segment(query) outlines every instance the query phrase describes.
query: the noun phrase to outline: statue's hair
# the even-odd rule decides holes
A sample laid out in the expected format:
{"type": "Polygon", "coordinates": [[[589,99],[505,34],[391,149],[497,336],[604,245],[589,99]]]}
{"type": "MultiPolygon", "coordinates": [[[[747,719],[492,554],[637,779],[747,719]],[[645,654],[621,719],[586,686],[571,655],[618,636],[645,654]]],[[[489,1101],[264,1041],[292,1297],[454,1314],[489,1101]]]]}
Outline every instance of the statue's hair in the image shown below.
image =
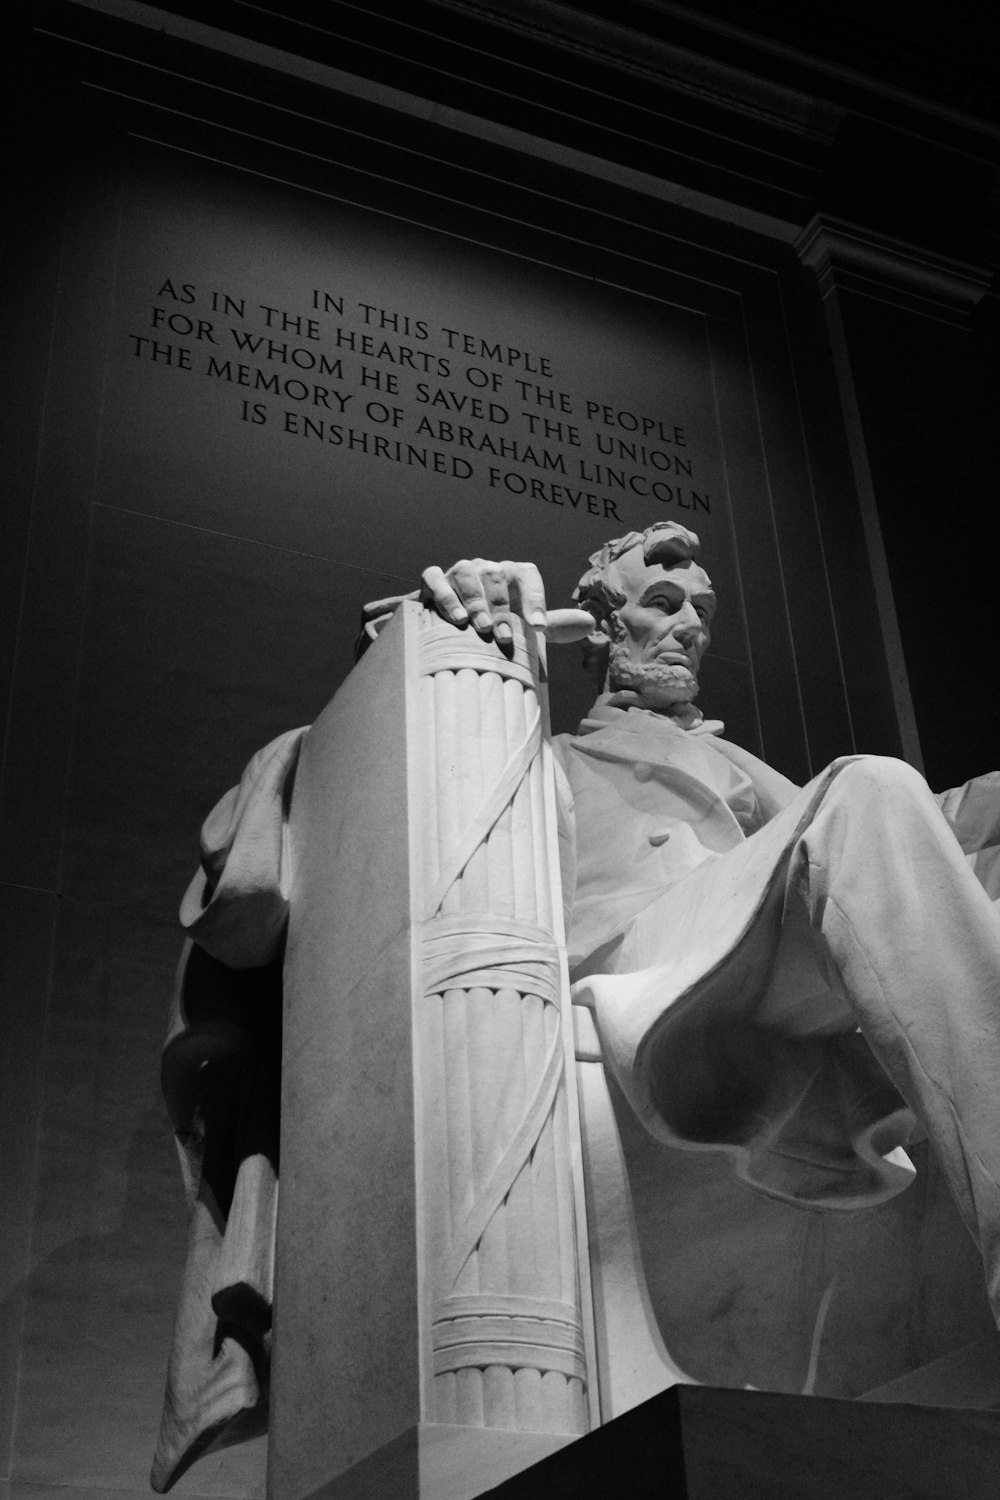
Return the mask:
{"type": "Polygon", "coordinates": [[[612,565],[627,552],[641,544],[645,563],[661,562],[668,567],[670,563],[698,559],[701,544],[696,534],[674,521],[662,521],[654,524],[641,532],[634,531],[608,542],[589,558],[590,568],[581,578],[573,593],[574,601],[595,614],[595,618],[602,620],[626,602],[626,596],[611,584],[609,574],[612,565]]]}
{"type": "Polygon", "coordinates": [[[696,560],[700,551],[700,542],[696,534],[674,521],[656,522],[642,532],[634,531],[608,542],[589,558],[590,566],[573,591],[573,601],[594,615],[597,629],[584,644],[584,665],[603,679],[606,669],[609,641],[605,630],[599,629],[627,601],[627,596],[612,584],[610,576],[614,565],[625,553],[641,545],[645,564],[660,562],[665,565],[696,560]]]}

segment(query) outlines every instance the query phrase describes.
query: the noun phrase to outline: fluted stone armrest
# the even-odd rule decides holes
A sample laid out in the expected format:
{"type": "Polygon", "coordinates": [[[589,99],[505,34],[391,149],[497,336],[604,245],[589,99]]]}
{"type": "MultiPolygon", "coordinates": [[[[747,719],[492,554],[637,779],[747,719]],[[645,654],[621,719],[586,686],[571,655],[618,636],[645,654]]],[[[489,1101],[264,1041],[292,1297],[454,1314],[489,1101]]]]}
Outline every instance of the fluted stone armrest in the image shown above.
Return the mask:
{"type": "Polygon", "coordinates": [[[400,609],[310,732],[299,767],[289,825],[294,876],[287,954],[272,1475],[274,1498],[358,1493],[363,1472],[398,1496],[432,1494],[448,1475],[449,1494],[476,1494],[589,1428],[594,1395],[583,1196],[556,840],[551,751],[545,736],[544,672],[534,631],[519,624],[512,656],[412,603],[400,609]]]}

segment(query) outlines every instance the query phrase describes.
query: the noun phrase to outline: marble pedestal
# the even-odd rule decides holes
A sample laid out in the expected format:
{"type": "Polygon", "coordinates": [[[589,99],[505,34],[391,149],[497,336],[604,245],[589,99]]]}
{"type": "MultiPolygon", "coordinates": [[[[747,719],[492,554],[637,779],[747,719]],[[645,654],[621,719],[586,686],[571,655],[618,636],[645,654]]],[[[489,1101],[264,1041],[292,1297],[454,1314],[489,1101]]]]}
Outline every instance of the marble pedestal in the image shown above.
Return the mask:
{"type": "Polygon", "coordinates": [[[971,1500],[996,1494],[1000,1462],[1000,1412],[907,1405],[884,1406],[816,1397],[676,1385],[530,1470],[490,1490],[490,1500],[666,1500],[862,1500],[971,1500]]]}
{"type": "Polygon", "coordinates": [[[294,871],[285,976],[281,1166],[269,1490],[272,1500],[381,1495],[467,1500],[589,1430],[595,1398],[582,1183],[548,744],[543,737],[537,644],[520,623],[512,657],[409,604],[394,618],[308,735],[292,796],[290,864],[294,871]]]}

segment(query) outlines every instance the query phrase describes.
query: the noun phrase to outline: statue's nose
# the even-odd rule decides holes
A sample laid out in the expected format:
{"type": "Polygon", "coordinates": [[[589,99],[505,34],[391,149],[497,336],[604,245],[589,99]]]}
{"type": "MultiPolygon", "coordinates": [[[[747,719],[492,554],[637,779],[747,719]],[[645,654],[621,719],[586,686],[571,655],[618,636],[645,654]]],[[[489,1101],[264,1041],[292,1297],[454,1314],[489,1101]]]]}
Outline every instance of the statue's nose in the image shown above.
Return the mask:
{"type": "Polygon", "coordinates": [[[701,626],[701,622],[697,612],[690,603],[685,603],[674,617],[672,623],[672,632],[675,638],[688,642],[695,639],[701,626]]]}

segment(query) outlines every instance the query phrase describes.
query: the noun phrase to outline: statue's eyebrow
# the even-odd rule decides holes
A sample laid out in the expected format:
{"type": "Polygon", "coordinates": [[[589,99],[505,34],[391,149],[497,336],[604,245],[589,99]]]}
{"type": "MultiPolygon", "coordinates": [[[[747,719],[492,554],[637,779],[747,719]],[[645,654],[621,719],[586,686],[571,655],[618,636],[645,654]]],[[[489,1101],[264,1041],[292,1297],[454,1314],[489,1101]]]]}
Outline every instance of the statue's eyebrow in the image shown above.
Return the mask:
{"type": "Polygon", "coordinates": [[[668,588],[671,593],[683,593],[679,586],[667,577],[662,577],[647,586],[640,597],[640,604],[645,604],[663,590],[668,588]]]}
{"type": "MultiPolygon", "coordinates": [[[[672,581],[668,574],[649,585],[643,592],[639,600],[640,606],[645,604],[656,597],[657,593],[665,587],[669,586],[672,595],[676,593],[683,593],[680,585],[672,581]]],[[[717,604],[717,597],[711,588],[705,590],[690,596],[692,603],[707,606],[710,613],[714,614],[717,604]]]]}

